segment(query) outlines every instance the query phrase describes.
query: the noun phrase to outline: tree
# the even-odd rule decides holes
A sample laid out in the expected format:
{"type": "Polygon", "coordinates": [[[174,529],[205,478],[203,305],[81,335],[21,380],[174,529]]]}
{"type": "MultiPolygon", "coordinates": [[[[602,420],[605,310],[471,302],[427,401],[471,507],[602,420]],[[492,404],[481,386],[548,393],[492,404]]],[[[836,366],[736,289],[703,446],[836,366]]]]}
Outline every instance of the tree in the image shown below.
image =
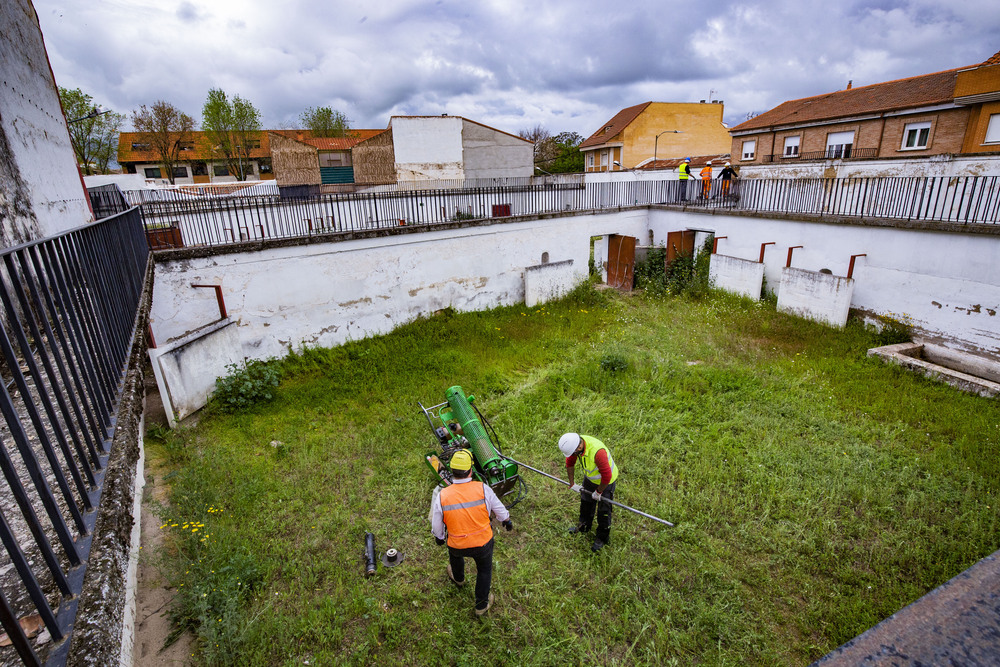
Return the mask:
{"type": "Polygon", "coordinates": [[[538,164],[539,168],[551,173],[578,173],[584,171],[584,158],[578,147],[583,140],[582,136],[575,132],[562,132],[557,135],[548,139],[542,152],[544,160],[538,164]]]}
{"type": "Polygon", "coordinates": [[[64,113],[68,121],[68,127],[76,158],[84,174],[107,173],[109,163],[115,161],[117,156],[118,136],[121,127],[125,120],[125,115],[113,112],[99,112],[91,96],[78,89],[67,89],[59,86],[59,94],[64,113]]]}
{"type": "Polygon", "coordinates": [[[179,161],[179,154],[182,144],[191,142],[194,125],[194,119],[167,102],[160,100],[148,108],[144,105],[138,110],[132,112],[132,123],[142,142],[147,143],[160,159],[160,164],[172,184],[174,183],[174,167],[179,161]]]}
{"type": "Polygon", "coordinates": [[[552,157],[551,152],[551,135],[542,125],[536,125],[535,127],[527,129],[523,129],[518,132],[519,136],[533,143],[534,147],[534,164],[537,166],[549,161],[552,157]]]}
{"type": "Polygon", "coordinates": [[[314,137],[344,137],[348,136],[350,129],[349,121],[343,112],[327,107],[308,107],[300,116],[300,121],[303,126],[311,131],[314,137]]]}
{"type": "Polygon", "coordinates": [[[260,113],[252,103],[238,96],[234,96],[231,101],[222,89],[210,89],[202,111],[202,126],[212,154],[225,161],[230,174],[236,175],[239,180],[245,180],[244,162],[255,142],[259,148],[261,128],[260,113]]]}

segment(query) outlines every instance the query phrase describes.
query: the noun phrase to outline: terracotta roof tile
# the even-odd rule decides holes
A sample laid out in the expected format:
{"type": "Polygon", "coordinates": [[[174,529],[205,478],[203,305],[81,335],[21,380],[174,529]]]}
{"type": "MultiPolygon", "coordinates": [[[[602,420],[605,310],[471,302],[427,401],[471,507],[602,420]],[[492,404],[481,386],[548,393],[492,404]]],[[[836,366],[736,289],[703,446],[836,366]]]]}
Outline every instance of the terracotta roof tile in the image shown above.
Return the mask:
{"type": "MultiPolygon", "coordinates": [[[[662,160],[650,161],[635,169],[639,170],[652,170],[675,169],[683,162],[684,158],[673,158],[662,160]]],[[[691,156],[691,168],[705,166],[708,161],[712,161],[714,166],[724,165],[730,158],[731,154],[728,153],[724,154],[699,156],[691,156]]]]}
{"type": "Polygon", "coordinates": [[[600,129],[580,144],[579,148],[582,149],[593,146],[597,146],[606,143],[622,132],[639,114],[649,106],[653,102],[647,102],[623,109],[620,111],[600,129]]]}
{"type": "MultiPolygon", "coordinates": [[[[264,158],[270,155],[268,136],[269,132],[312,145],[321,150],[348,150],[359,142],[386,131],[382,129],[359,129],[350,131],[351,136],[343,138],[312,138],[310,130],[265,130],[260,132],[260,148],[251,149],[246,157],[253,158],[264,158]]],[[[159,158],[154,150],[142,151],[132,151],[132,144],[142,141],[141,133],[124,132],[119,135],[119,145],[118,162],[158,162],[159,158]]],[[[218,156],[213,156],[204,131],[195,131],[191,134],[193,145],[192,150],[180,152],[179,159],[183,161],[200,160],[219,160],[218,156]]]]}
{"type": "Polygon", "coordinates": [[[800,123],[836,119],[887,111],[952,102],[958,68],[941,72],[854,88],[786,102],[733,128],[733,132],[800,123]]]}
{"type": "Polygon", "coordinates": [[[991,57],[982,64],[985,65],[991,65],[1000,64],[1000,51],[999,51],[991,57]]]}

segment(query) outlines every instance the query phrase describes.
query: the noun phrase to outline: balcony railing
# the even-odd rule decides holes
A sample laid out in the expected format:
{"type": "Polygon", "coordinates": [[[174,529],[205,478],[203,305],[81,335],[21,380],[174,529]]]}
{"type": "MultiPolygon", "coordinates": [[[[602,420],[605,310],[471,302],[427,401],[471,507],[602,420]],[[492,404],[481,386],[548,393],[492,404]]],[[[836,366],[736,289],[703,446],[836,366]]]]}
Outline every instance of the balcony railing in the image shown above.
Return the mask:
{"type": "Polygon", "coordinates": [[[793,155],[783,154],[762,155],[762,162],[767,163],[804,161],[814,161],[832,159],[857,159],[877,157],[878,148],[832,147],[822,151],[797,153],[793,155]]]}

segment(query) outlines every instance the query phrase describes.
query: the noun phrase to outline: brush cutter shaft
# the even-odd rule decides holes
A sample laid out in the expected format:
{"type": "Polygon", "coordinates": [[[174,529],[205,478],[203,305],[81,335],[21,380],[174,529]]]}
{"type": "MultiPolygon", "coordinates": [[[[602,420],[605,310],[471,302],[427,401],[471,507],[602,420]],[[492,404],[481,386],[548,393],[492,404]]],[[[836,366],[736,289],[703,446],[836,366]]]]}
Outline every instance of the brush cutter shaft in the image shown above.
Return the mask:
{"type": "MultiPolygon", "coordinates": [[[[602,497],[601,500],[623,509],[669,526],[674,528],[674,524],[670,522],[633,508],[616,501],[602,497]]],[[[512,462],[520,466],[549,478],[566,486],[572,486],[566,481],[508,457],[504,457],[512,462]]]]}

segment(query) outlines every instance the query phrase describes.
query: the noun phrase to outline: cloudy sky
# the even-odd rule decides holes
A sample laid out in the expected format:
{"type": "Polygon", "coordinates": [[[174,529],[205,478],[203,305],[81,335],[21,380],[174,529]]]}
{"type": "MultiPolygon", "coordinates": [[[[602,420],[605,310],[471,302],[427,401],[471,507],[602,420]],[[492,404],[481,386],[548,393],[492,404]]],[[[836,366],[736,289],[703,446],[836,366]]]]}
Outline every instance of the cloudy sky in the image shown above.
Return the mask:
{"type": "Polygon", "coordinates": [[[750,0],[597,2],[593,0],[267,0],[34,0],[57,84],[92,94],[96,103],[126,114],[141,105],[164,99],[199,120],[208,89],[216,87],[251,100],[260,111],[265,128],[292,128],[305,107],[326,105],[345,112],[355,128],[384,128],[392,115],[459,115],[511,132],[540,125],[551,132],[574,131],[588,137],[621,108],[647,101],[696,102],[703,99],[724,99],[726,120],[731,126],[787,100],[862,85],[976,64],[1000,50],[1000,3],[996,0],[750,0]]]}

